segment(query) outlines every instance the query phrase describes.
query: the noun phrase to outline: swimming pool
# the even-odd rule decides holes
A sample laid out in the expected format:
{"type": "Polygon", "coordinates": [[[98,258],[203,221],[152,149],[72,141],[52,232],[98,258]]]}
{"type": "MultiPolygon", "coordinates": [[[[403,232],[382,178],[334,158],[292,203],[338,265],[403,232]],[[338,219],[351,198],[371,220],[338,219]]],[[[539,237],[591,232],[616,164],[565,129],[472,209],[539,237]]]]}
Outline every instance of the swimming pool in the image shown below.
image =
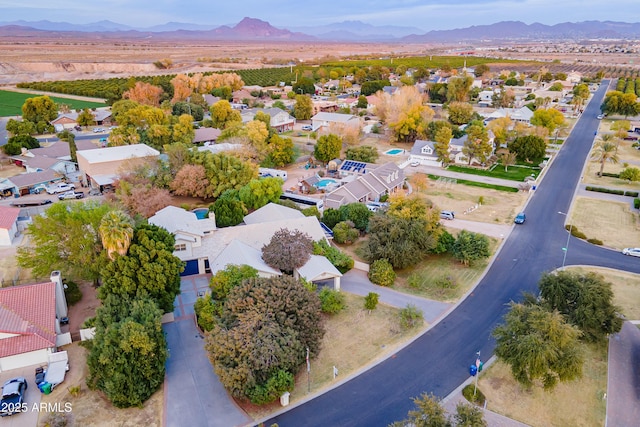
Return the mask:
{"type": "Polygon", "coordinates": [[[402,153],[405,151],[402,149],[393,149],[386,151],[385,154],[390,155],[397,155],[402,153]]]}
{"type": "Polygon", "coordinates": [[[199,220],[207,218],[209,210],[206,208],[197,208],[196,210],[195,208],[192,212],[196,214],[197,219],[199,219],[199,220]]]}
{"type": "Polygon", "coordinates": [[[336,180],[328,178],[324,178],[317,182],[314,186],[319,189],[322,189],[327,187],[328,186],[334,185],[338,182],[336,180]]]}

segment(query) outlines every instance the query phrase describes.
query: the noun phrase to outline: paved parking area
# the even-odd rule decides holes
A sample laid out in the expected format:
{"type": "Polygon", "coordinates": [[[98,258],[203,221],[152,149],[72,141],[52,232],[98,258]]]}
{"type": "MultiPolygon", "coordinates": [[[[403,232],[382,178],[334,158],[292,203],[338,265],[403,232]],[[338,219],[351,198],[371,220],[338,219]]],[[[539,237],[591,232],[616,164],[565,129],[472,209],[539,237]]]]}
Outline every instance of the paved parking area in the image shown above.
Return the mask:
{"type": "Polygon", "coordinates": [[[35,383],[35,368],[41,365],[34,365],[14,370],[6,371],[0,373],[0,386],[6,381],[16,377],[24,377],[27,381],[28,385],[24,402],[27,403],[27,411],[23,413],[18,413],[11,416],[1,418],[0,424],[3,427],[33,427],[37,426],[39,413],[38,409],[42,395],[35,383]]]}

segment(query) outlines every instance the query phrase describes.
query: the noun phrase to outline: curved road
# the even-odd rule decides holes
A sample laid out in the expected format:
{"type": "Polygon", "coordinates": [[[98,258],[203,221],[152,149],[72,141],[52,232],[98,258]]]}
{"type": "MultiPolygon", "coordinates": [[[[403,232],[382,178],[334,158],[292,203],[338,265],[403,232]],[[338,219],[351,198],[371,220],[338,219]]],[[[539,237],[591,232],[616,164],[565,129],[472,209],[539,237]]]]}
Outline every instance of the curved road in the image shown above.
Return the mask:
{"type": "MultiPolygon", "coordinates": [[[[480,350],[485,361],[492,353],[495,345],[490,333],[507,310],[509,301],[521,299],[522,291],[535,292],[541,273],[561,267],[568,234],[563,228],[566,217],[558,213],[568,211],[585,162],[591,148],[598,125],[597,116],[608,82],[603,82],[554,161],[527,206],[527,222],[513,230],[487,273],[472,293],[457,308],[425,334],[395,355],[335,389],[266,422],[265,426],[276,422],[280,427],[307,426],[386,426],[395,421],[404,419],[413,406],[411,399],[426,391],[445,397],[468,378],[468,367],[475,359],[475,352],[480,350]]],[[[640,259],[625,257],[621,253],[595,246],[571,237],[566,259],[566,265],[577,264],[596,265],[640,273],[640,259]]]]}

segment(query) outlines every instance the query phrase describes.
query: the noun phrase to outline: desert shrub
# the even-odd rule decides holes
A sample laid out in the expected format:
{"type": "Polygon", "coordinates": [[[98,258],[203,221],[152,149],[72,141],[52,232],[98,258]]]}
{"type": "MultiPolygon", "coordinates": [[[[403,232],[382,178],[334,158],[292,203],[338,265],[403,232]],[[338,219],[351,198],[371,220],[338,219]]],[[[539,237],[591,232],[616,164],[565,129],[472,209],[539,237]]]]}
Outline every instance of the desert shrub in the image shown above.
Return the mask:
{"type": "Polygon", "coordinates": [[[479,389],[475,389],[475,384],[469,384],[463,388],[462,393],[465,398],[470,402],[475,404],[479,406],[484,406],[484,405],[486,399],[483,393],[479,389]],[[476,392],[474,396],[474,388],[476,392]]]}
{"type": "Polygon", "coordinates": [[[284,392],[293,389],[294,383],[294,375],[284,370],[279,370],[276,375],[270,378],[265,385],[257,385],[247,394],[252,403],[259,405],[271,402],[277,399],[284,392]]]}
{"type": "Polygon", "coordinates": [[[330,314],[335,314],[343,310],[346,306],[344,294],[343,294],[336,290],[325,287],[319,292],[319,296],[321,303],[321,308],[322,312],[330,314]]]}
{"type": "Polygon", "coordinates": [[[64,291],[67,304],[71,306],[74,305],[81,300],[83,295],[77,283],[70,281],[64,281],[64,291]]]}
{"type": "Polygon", "coordinates": [[[196,314],[198,326],[204,331],[211,331],[215,325],[216,305],[210,295],[206,295],[205,297],[199,298],[196,301],[194,305],[194,310],[196,314]]]}
{"type": "Polygon", "coordinates": [[[604,243],[600,240],[595,238],[590,238],[586,240],[588,242],[595,245],[601,245],[604,243]]]}
{"type": "Polygon", "coordinates": [[[639,198],[635,198],[634,201],[634,208],[636,209],[640,209],[640,200],[639,198]]]}
{"type": "Polygon", "coordinates": [[[399,314],[400,320],[400,326],[404,329],[410,329],[423,323],[423,315],[422,311],[412,304],[408,304],[406,307],[401,310],[399,314]]]}
{"type": "Polygon", "coordinates": [[[639,192],[635,191],[625,191],[624,196],[633,197],[637,197],[639,194],[639,192]]]}
{"type": "Polygon", "coordinates": [[[610,173],[604,172],[603,171],[602,176],[607,177],[617,178],[621,178],[621,174],[614,173],[610,173]]]}
{"type": "Polygon", "coordinates": [[[369,311],[369,312],[373,310],[377,307],[379,300],[379,294],[378,294],[374,292],[369,292],[365,298],[364,301],[364,308],[369,311]]]}
{"type": "Polygon", "coordinates": [[[355,227],[353,221],[342,221],[337,224],[333,227],[334,239],[337,243],[342,244],[351,244],[355,242],[358,238],[360,233],[355,227]]]}
{"type": "Polygon", "coordinates": [[[587,236],[582,232],[575,226],[570,226],[572,225],[568,224],[564,226],[571,234],[573,236],[580,239],[587,239],[587,236]]]}
{"type": "Polygon", "coordinates": [[[396,276],[392,266],[387,259],[380,259],[373,262],[370,266],[368,274],[369,279],[372,283],[377,284],[381,286],[390,286],[394,283],[396,276]]]}

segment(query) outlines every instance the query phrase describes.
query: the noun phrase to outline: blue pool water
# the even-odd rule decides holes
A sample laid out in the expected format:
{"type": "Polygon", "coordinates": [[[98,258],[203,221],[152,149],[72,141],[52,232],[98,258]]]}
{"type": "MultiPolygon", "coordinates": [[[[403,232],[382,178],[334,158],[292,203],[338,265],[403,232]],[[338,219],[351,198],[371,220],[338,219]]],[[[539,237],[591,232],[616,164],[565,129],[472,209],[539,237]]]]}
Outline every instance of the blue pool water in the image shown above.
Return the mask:
{"type": "Polygon", "coordinates": [[[397,155],[402,153],[405,151],[402,149],[393,149],[386,151],[385,154],[390,155],[397,155]]]}
{"type": "Polygon", "coordinates": [[[198,208],[193,210],[193,211],[196,215],[196,216],[199,220],[207,218],[208,210],[207,208],[198,208]]]}
{"type": "Polygon", "coordinates": [[[337,183],[337,181],[333,179],[326,178],[319,181],[314,185],[318,188],[321,189],[333,184],[337,183]]]}

